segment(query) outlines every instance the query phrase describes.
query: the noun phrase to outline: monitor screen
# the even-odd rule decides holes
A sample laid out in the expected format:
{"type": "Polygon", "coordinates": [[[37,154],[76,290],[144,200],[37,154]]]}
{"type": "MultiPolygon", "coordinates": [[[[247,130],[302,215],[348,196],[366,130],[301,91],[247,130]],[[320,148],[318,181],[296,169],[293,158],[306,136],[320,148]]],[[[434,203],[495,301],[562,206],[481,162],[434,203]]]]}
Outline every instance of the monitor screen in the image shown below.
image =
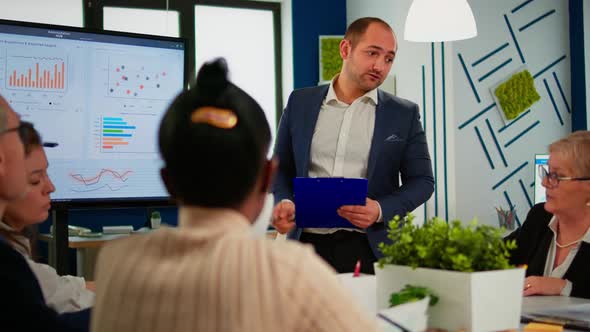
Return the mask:
{"type": "Polygon", "coordinates": [[[100,201],[110,200],[122,201],[163,200],[168,195],[158,173],[162,163],[158,153],[157,142],[158,126],[166,108],[185,85],[185,43],[183,39],[140,35],[103,31],[92,31],[76,28],[5,21],[0,20],[0,93],[23,119],[32,122],[47,142],[56,142],[57,146],[46,150],[50,166],[48,172],[57,189],[52,195],[53,202],[100,201]]]}
{"type": "Polygon", "coordinates": [[[546,169],[548,168],[548,164],[549,154],[535,154],[535,165],[534,192],[534,196],[535,204],[547,201],[546,200],[546,196],[545,189],[542,185],[542,180],[540,176],[539,167],[543,167],[546,169]]]}

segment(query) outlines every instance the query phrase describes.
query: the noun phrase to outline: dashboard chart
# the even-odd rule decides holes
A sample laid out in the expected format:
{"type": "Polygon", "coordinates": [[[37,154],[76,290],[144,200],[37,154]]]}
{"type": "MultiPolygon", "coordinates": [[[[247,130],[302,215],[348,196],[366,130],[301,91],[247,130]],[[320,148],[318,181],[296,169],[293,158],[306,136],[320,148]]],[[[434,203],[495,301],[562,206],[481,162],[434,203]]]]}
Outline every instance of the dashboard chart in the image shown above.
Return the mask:
{"type": "Polygon", "coordinates": [[[167,65],[156,59],[150,58],[137,58],[131,59],[128,57],[114,56],[110,56],[108,60],[109,65],[108,72],[108,88],[107,93],[108,97],[123,98],[162,99],[163,96],[169,96],[177,91],[176,78],[170,76],[169,69],[167,65]]]}
{"type": "Polygon", "coordinates": [[[128,199],[159,198],[169,196],[160,178],[161,163],[157,147],[157,135],[160,122],[168,106],[185,85],[185,45],[183,39],[106,32],[91,32],[81,29],[9,22],[0,20],[0,93],[23,120],[32,122],[45,141],[57,143],[56,147],[46,150],[49,165],[48,172],[57,189],[51,196],[53,200],[94,200],[118,198],[128,199]]]}
{"type": "Polygon", "coordinates": [[[33,56],[12,54],[9,53],[6,57],[6,71],[8,79],[5,79],[6,88],[9,90],[27,90],[53,92],[65,92],[67,87],[66,70],[68,69],[66,56],[56,57],[33,56]]]}
{"type": "Polygon", "coordinates": [[[105,188],[111,191],[118,191],[126,187],[126,183],[133,173],[131,170],[121,171],[117,171],[110,169],[101,169],[97,174],[85,175],[78,172],[73,172],[69,174],[71,178],[76,185],[71,187],[71,190],[81,192],[97,191],[105,188]]]}

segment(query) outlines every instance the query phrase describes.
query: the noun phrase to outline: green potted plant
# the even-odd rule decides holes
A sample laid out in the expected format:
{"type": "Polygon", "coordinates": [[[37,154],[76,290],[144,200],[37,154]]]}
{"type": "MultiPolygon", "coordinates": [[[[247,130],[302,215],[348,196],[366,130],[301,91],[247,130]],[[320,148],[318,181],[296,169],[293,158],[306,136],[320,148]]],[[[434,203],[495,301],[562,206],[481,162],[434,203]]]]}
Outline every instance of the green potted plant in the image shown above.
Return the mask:
{"type": "Polygon", "coordinates": [[[410,215],[403,218],[396,217],[389,223],[388,236],[394,243],[387,245],[382,243],[379,248],[385,256],[376,263],[377,295],[377,309],[387,308],[391,294],[399,291],[408,284],[427,287],[439,296],[439,303],[429,309],[429,326],[453,331],[457,330],[476,331],[514,329],[519,327],[522,298],[522,291],[525,270],[509,265],[509,251],[515,247],[514,241],[503,241],[502,234],[504,230],[486,225],[479,225],[474,221],[465,226],[457,220],[448,223],[436,217],[421,226],[412,223],[414,217],[410,215]]]}

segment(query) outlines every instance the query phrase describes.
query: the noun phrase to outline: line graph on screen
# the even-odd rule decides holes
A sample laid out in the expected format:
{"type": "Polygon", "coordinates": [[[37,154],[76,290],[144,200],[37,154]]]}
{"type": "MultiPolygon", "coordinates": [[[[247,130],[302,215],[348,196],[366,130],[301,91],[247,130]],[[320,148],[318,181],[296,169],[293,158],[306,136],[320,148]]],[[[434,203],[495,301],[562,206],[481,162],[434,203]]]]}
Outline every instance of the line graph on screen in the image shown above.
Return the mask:
{"type": "Polygon", "coordinates": [[[75,192],[87,192],[103,190],[118,191],[129,186],[128,181],[135,172],[131,170],[119,171],[107,168],[102,168],[98,171],[90,172],[77,172],[73,171],[68,174],[72,182],[70,189],[75,192]]]}

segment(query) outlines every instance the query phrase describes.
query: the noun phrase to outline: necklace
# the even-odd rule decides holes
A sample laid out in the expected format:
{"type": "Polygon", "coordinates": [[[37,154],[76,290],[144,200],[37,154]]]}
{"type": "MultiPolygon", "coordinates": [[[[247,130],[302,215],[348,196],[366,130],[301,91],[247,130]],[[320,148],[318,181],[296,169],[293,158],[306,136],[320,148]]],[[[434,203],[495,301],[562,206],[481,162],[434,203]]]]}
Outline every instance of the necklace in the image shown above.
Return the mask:
{"type": "Polygon", "coordinates": [[[560,248],[566,248],[571,246],[575,244],[577,244],[583,240],[584,236],[583,236],[577,240],[574,241],[566,244],[561,244],[557,242],[557,238],[555,241],[556,246],[560,248]]]}
{"type": "Polygon", "coordinates": [[[555,243],[557,247],[562,248],[566,248],[579,243],[584,239],[585,235],[585,234],[580,238],[574,241],[569,243],[563,244],[558,243],[557,238],[557,233],[559,232],[560,226],[559,221],[557,224],[555,238],[555,243]]]}

